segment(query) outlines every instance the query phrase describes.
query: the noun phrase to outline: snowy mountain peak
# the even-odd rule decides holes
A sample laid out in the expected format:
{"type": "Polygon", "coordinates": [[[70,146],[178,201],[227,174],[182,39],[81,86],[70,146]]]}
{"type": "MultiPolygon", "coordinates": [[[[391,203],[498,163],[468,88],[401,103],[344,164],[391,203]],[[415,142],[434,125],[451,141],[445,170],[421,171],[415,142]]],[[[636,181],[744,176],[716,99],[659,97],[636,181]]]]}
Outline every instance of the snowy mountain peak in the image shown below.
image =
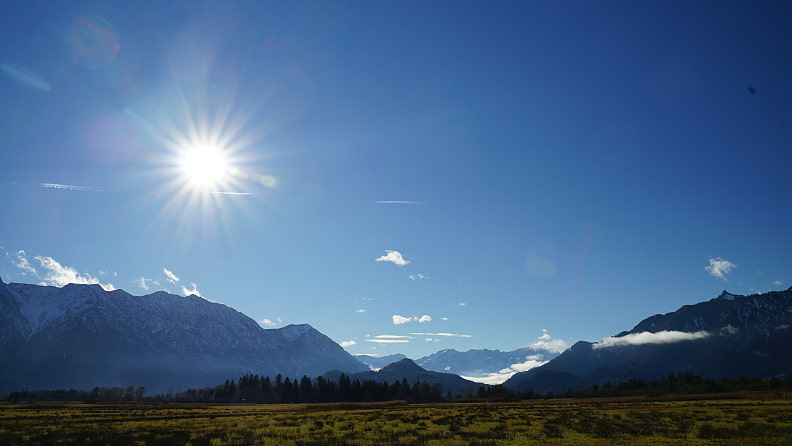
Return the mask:
{"type": "Polygon", "coordinates": [[[140,385],[159,390],[211,385],[247,374],[298,376],[316,376],[333,369],[355,372],[367,369],[338,345],[309,325],[294,325],[275,330],[264,330],[252,319],[230,307],[195,296],[184,297],[162,292],[136,297],[122,290],[106,291],[98,285],[70,284],[61,288],[26,284],[0,284],[0,356],[5,364],[0,369],[0,392],[23,388],[54,387],[92,388],[96,386],[140,385]]]}

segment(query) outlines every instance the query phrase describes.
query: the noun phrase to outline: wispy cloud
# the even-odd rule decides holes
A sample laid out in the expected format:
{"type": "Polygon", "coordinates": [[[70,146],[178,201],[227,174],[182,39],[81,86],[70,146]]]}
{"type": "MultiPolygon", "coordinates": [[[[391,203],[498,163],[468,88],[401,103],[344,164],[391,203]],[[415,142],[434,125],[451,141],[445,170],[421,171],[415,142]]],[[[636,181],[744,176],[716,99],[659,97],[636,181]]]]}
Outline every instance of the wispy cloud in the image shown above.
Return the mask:
{"type": "Polygon", "coordinates": [[[80,274],[73,268],[63,265],[51,257],[45,256],[36,256],[33,258],[40,263],[43,272],[41,273],[29,263],[24,250],[20,250],[15,253],[17,260],[14,265],[25,273],[31,273],[41,280],[41,284],[45,285],[61,287],[70,283],[81,284],[97,284],[107,291],[111,291],[116,289],[112,283],[100,283],[99,279],[86,273],[80,274]]]}
{"type": "Polygon", "coordinates": [[[152,279],[149,279],[144,277],[140,277],[134,280],[135,285],[136,284],[141,288],[145,290],[149,290],[149,283],[158,285],[158,283],[152,279]]]}
{"type": "Polygon", "coordinates": [[[416,321],[420,323],[430,322],[432,320],[431,316],[427,315],[409,317],[405,317],[400,315],[392,315],[392,320],[394,325],[402,325],[411,322],[416,321]]]}
{"type": "Polygon", "coordinates": [[[732,271],[730,270],[737,268],[737,265],[729,261],[719,257],[715,258],[710,257],[709,260],[709,266],[705,266],[705,270],[712,276],[723,280],[727,280],[726,275],[732,271]]]}
{"type": "Polygon", "coordinates": [[[412,332],[409,334],[416,336],[430,336],[451,337],[472,338],[473,336],[472,335],[464,334],[449,333],[445,332],[433,333],[424,333],[412,332]]]}
{"type": "Polygon", "coordinates": [[[391,262],[399,266],[404,266],[410,263],[408,260],[404,259],[401,253],[397,251],[390,250],[386,250],[386,254],[374,260],[380,262],[391,262]]]}
{"type": "Polygon", "coordinates": [[[631,345],[658,344],[663,344],[703,339],[712,335],[706,331],[691,332],[671,331],[662,331],[658,332],[647,332],[633,333],[618,337],[607,337],[592,345],[594,349],[606,348],[631,345]]]}
{"type": "Polygon", "coordinates": [[[194,295],[199,297],[203,297],[200,292],[199,292],[195,283],[191,283],[190,286],[191,284],[192,289],[190,289],[182,285],[181,287],[182,293],[183,293],[185,297],[190,295],[194,295]]]}
{"type": "Polygon", "coordinates": [[[23,275],[29,273],[36,275],[37,273],[36,268],[32,267],[26,257],[26,254],[24,250],[20,250],[15,253],[16,259],[17,257],[17,262],[11,261],[15,266],[23,271],[23,275]]]}
{"type": "Polygon", "coordinates": [[[379,204],[413,204],[417,205],[426,204],[425,202],[413,201],[407,201],[392,200],[388,201],[377,201],[374,203],[379,204]]]}
{"type": "Polygon", "coordinates": [[[166,276],[167,280],[172,283],[175,284],[181,279],[178,277],[172,272],[166,268],[163,268],[163,272],[166,276]]]}
{"type": "Polygon", "coordinates": [[[419,273],[420,274],[415,274],[407,276],[412,280],[420,280],[429,279],[429,277],[419,273]]]}
{"type": "Polygon", "coordinates": [[[344,341],[339,344],[340,346],[344,348],[352,346],[357,344],[356,341],[352,340],[347,340],[349,341],[344,341]]]}
{"type": "Polygon", "coordinates": [[[367,342],[378,343],[382,344],[401,343],[409,343],[413,338],[412,336],[392,335],[378,335],[373,337],[365,340],[367,342]]]}
{"type": "Polygon", "coordinates": [[[224,191],[213,191],[208,193],[215,195],[243,196],[250,196],[255,195],[255,193],[249,192],[244,192],[224,191]]]}
{"type": "Polygon", "coordinates": [[[40,183],[39,187],[43,188],[63,190],[83,192],[108,192],[105,190],[91,187],[76,185],[71,185],[55,183],[40,183]]]}

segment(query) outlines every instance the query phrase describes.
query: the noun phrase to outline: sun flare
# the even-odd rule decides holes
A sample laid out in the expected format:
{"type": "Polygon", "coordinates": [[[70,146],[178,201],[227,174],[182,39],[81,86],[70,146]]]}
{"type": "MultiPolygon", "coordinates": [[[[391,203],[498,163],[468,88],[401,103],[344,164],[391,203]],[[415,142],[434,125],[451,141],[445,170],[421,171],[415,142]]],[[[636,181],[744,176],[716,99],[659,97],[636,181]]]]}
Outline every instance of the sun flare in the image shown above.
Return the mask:
{"type": "Polygon", "coordinates": [[[209,145],[197,145],[190,148],[183,153],[179,162],[179,166],[185,179],[193,186],[199,188],[208,188],[215,187],[222,183],[226,178],[229,168],[228,157],[221,148],[209,145]]]}

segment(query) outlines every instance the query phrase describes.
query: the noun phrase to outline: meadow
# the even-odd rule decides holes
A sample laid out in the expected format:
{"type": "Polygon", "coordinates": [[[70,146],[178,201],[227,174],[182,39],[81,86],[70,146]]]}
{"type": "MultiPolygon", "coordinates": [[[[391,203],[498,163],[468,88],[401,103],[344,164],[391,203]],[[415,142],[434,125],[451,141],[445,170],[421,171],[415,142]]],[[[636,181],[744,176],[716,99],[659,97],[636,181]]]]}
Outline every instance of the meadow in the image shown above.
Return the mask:
{"type": "Polygon", "coordinates": [[[584,445],[787,445],[792,444],[792,402],[785,400],[745,400],[647,401],[621,399],[597,400],[558,400],[515,403],[470,403],[414,404],[398,403],[279,405],[151,405],[139,404],[117,405],[85,404],[0,404],[0,445],[170,445],[216,446],[227,445],[300,446],[358,446],[381,445],[429,446],[584,445]]]}

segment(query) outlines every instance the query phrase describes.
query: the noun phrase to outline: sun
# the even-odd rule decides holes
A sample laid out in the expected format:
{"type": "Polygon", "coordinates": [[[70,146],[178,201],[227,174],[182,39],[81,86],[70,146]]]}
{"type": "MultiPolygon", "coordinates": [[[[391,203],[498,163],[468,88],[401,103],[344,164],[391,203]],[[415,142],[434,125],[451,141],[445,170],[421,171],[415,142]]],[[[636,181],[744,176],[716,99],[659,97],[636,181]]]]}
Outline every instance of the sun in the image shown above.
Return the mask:
{"type": "Polygon", "coordinates": [[[199,144],[188,148],[182,152],[178,165],[184,179],[193,187],[199,189],[210,189],[219,186],[226,180],[229,173],[229,160],[227,155],[221,147],[207,144],[199,144]]]}

